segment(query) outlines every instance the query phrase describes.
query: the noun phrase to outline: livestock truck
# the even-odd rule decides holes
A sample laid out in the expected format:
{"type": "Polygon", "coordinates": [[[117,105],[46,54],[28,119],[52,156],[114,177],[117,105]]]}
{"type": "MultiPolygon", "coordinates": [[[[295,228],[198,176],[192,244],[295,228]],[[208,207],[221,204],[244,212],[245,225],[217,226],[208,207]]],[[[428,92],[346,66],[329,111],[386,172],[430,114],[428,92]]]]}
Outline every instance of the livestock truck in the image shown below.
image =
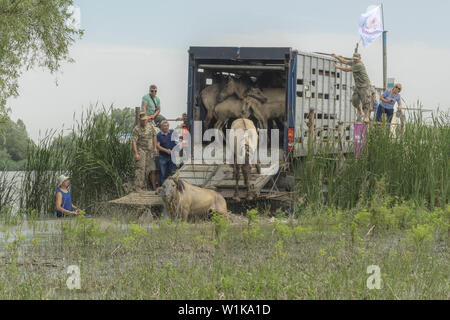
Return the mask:
{"type": "MultiPolygon", "coordinates": [[[[285,117],[279,121],[271,122],[270,127],[280,129],[279,142],[280,163],[278,171],[270,175],[258,174],[255,169],[250,173],[250,187],[259,194],[259,198],[289,200],[289,195],[294,183],[292,169],[289,164],[294,159],[303,159],[312,145],[308,143],[313,138],[315,146],[323,141],[340,137],[340,150],[336,144],[336,152],[350,152],[354,128],[350,124],[355,121],[356,113],[351,103],[353,81],[351,73],[340,71],[333,66],[335,60],[328,55],[303,52],[287,47],[199,47],[189,47],[187,110],[187,123],[191,136],[191,143],[197,139],[201,141],[206,128],[199,129],[193,123],[205,120],[206,112],[201,96],[201,91],[226,77],[245,77],[252,80],[257,87],[282,88],[285,95],[285,117]],[[312,132],[308,123],[314,123],[312,132]]],[[[176,175],[194,185],[214,189],[219,192],[226,198],[232,198],[235,181],[232,172],[232,166],[228,164],[209,164],[202,162],[183,165],[176,175]]],[[[240,197],[246,197],[242,176],[240,186],[240,197]]]]}

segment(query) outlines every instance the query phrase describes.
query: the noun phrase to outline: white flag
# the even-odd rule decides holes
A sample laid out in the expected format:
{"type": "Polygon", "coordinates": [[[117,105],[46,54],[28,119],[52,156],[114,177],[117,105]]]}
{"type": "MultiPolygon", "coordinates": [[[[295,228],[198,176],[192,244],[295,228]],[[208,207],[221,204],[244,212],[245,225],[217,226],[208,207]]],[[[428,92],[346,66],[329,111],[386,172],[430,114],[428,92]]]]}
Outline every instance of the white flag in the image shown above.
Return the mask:
{"type": "Polygon", "coordinates": [[[364,12],[360,17],[359,22],[359,26],[358,30],[362,40],[364,48],[366,47],[375,40],[382,34],[383,30],[383,25],[381,15],[381,6],[369,6],[365,14],[364,12]]]}

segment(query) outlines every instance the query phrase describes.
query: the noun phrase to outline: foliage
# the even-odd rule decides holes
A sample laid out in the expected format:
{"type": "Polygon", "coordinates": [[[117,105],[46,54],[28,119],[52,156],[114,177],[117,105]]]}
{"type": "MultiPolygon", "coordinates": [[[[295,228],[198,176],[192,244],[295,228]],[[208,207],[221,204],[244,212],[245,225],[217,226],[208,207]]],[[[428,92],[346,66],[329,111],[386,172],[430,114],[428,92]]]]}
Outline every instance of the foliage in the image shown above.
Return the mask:
{"type": "Polygon", "coordinates": [[[111,109],[96,109],[92,106],[82,116],[81,121],[76,124],[68,138],[59,133],[52,131],[40,140],[36,148],[30,148],[27,157],[26,170],[22,185],[21,208],[35,209],[41,212],[55,212],[55,201],[56,179],[59,174],[63,173],[70,177],[72,200],[79,206],[87,209],[91,213],[97,203],[121,196],[124,192],[123,184],[130,179],[134,165],[129,141],[123,143],[118,135],[126,130],[126,124],[111,120],[111,109]]]}
{"type": "Polygon", "coordinates": [[[247,228],[242,231],[243,238],[244,238],[247,244],[250,241],[260,239],[264,237],[263,233],[261,232],[261,228],[256,224],[258,216],[258,210],[254,208],[255,209],[247,209],[246,213],[247,221],[247,228]]]}
{"type": "Polygon", "coordinates": [[[292,237],[293,233],[293,229],[288,225],[279,223],[276,219],[273,224],[275,230],[277,235],[282,239],[289,239],[292,237]]]}
{"type": "Polygon", "coordinates": [[[9,212],[14,205],[16,201],[17,197],[17,186],[16,188],[17,180],[17,174],[15,173],[8,172],[4,170],[0,170],[0,215],[4,215],[4,214],[9,212]]]}
{"type": "Polygon", "coordinates": [[[123,143],[118,135],[122,133],[126,130],[126,122],[116,122],[111,117],[111,113],[112,107],[108,110],[104,109],[97,113],[91,108],[84,115],[74,131],[76,135],[74,153],[70,154],[70,160],[68,164],[68,170],[72,179],[73,193],[75,199],[84,205],[92,204],[98,201],[109,200],[123,195],[124,191],[123,185],[130,177],[134,168],[134,164],[131,151],[130,141],[123,143]]]}
{"type": "Polygon", "coordinates": [[[60,69],[62,61],[72,61],[68,54],[69,48],[74,42],[77,36],[82,37],[83,31],[77,30],[68,22],[71,18],[70,8],[73,4],[73,0],[0,0],[0,114],[5,114],[6,101],[9,97],[18,95],[18,80],[22,72],[37,66],[45,68],[53,73],[60,69]]]}
{"type": "Polygon", "coordinates": [[[317,146],[316,154],[311,153],[303,159],[292,159],[292,164],[296,180],[301,182],[297,184],[298,197],[306,199],[301,208],[315,206],[319,211],[321,206],[327,206],[348,209],[358,206],[363,207],[378,196],[377,183],[383,179],[382,194],[390,196],[388,201],[399,199],[414,201],[417,205],[425,203],[429,208],[436,206],[444,207],[450,197],[450,157],[450,114],[441,112],[434,116],[431,124],[425,123],[420,116],[416,116],[406,124],[403,136],[399,131],[394,138],[389,127],[384,125],[371,125],[367,132],[366,143],[359,157],[355,158],[354,153],[347,153],[342,166],[337,152],[337,142],[332,139],[317,146]]]}
{"type": "Polygon", "coordinates": [[[252,224],[254,224],[255,223],[257,218],[258,218],[258,210],[254,208],[252,209],[247,209],[246,214],[247,220],[248,218],[248,228],[250,228],[252,224]]]}
{"type": "Polygon", "coordinates": [[[130,222],[129,229],[129,234],[121,240],[121,244],[127,249],[130,250],[134,248],[135,248],[139,241],[141,241],[147,234],[147,230],[143,227],[140,226],[133,222],[130,222]]]}
{"type": "Polygon", "coordinates": [[[81,242],[85,246],[89,244],[93,244],[99,241],[107,233],[100,226],[99,222],[97,220],[91,219],[82,215],[78,215],[74,220],[69,222],[62,225],[62,233],[68,240],[81,242]]]}
{"type": "Polygon", "coordinates": [[[412,243],[417,247],[415,248],[420,248],[425,245],[431,242],[433,238],[433,226],[424,224],[422,225],[420,224],[416,226],[413,226],[411,230],[408,231],[408,235],[406,239],[408,242],[412,243]]]}
{"type": "Polygon", "coordinates": [[[225,233],[229,226],[229,224],[224,215],[213,211],[211,214],[211,219],[213,223],[216,237],[218,238],[225,233]]]}
{"type": "Polygon", "coordinates": [[[129,107],[124,107],[126,108],[118,109],[115,108],[111,110],[111,116],[113,121],[114,121],[123,128],[123,132],[124,134],[131,133],[135,125],[135,111],[133,108],[129,107]]]}
{"type": "Polygon", "coordinates": [[[6,170],[14,171],[23,169],[27,156],[27,150],[29,145],[33,148],[34,143],[28,136],[25,125],[21,119],[17,120],[17,122],[12,121],[8,116],[4,116],[3,121],[0,122],[0,166],[6,170]]]}

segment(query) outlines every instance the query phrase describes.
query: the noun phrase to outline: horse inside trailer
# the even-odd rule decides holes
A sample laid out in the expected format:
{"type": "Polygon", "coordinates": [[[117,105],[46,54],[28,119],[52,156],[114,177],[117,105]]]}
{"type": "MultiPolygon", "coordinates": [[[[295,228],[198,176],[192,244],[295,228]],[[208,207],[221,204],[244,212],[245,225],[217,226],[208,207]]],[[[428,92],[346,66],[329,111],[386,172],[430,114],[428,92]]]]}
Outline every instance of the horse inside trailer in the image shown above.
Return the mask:
{"type": "MultiPolygon", "coordinates": [[[[292,53],[291,48],[256,48],[208,47],[191,47],[189,51],[188,99],[187,107],[188,125],[191,136],[191,141],[202,141],[206,129],[215,128],[222,130],[225,139],[227,130],[235,119],[244,117],[252,120],[256,128],[262,128],[269,129],[267,134],[269,141],[271,137],[271,129],[278,129],[278,140],[268,142],[270,157],[277,157],[276,162],[282,164],[286,162],[288,152],[287,133],[288,126],[294,128],[295,87],[288,83],[295,83],[295,63],[296,55],[292,53]],[[257,98],[261,103],[252,105],[248,116],[240,116],[239,111],[239,102],[252,100],[247,97],[257,98]],[[263,112],[270,103],[278,113],[276,117],[271,117],[272,113],[263,112]],[[220,107],[226,113],[225,118],[218,119],[220,107]],[[276,153],[270,153],[270,147],[277,144],[276,153]],[[228,109],[228,102],[232,102],[238,106],[228,109]],[[269,104],[263,104],[265,94],[269,104]],[[277,103],[273,104],[275,94],[277,103]],[[200,132],[199,123],[203,124],[200,132]],[[277,104],[281,98],[281,103],[277,104]]],[[[234,182],[231,170],[232,166],[225,164],[220,165],[208,164],[204,162],[199,164],[186,165],[180,169],[178,175],[186,179],[191,183],[199,186],[215,188],[227,198],[232,196],[234,182]]],[[[259,174],[255,171],[251,173],[251,182],[255,191],[263,193],[263,189],[279,171],[277,168],[275,174],[259,174]]],[[[202,148],[202,153],[210,142],[207,140],[202,148]]],[[[259,141],[261,141],[261,135],[260,131],[259,141]]],[[[195,155],[195,150],[190,151],[195,155]]]]}

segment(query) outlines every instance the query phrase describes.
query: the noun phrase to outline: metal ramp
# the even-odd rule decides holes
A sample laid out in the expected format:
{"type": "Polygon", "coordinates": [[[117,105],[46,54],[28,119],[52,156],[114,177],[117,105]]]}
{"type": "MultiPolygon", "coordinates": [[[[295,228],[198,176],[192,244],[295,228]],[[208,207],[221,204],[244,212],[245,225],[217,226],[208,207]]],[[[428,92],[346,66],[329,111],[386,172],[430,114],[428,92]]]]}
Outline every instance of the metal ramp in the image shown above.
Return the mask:
{"type": "MultiPolygon", "coordinates": [[[[230,198],[233,196],[234,192],[235,181],[233,177],[233,167],[229,164],[193,164],[186,164],[173,175],[184,180],[191,184],[204,188],[208,188],[213,189],[219,192],[226,198],[230,198]]],[[[256,168],[252,167],[249,177],[250,190],[259,193],[264,186],[270,181],[272,175],[258,174],[256,168]]],[[[246,193],[242,172],[239,183],[239,189],[240,196],[244,197],[246,193]]],[[[264,170],[264,166],[260,167],[264,170]]]]}

